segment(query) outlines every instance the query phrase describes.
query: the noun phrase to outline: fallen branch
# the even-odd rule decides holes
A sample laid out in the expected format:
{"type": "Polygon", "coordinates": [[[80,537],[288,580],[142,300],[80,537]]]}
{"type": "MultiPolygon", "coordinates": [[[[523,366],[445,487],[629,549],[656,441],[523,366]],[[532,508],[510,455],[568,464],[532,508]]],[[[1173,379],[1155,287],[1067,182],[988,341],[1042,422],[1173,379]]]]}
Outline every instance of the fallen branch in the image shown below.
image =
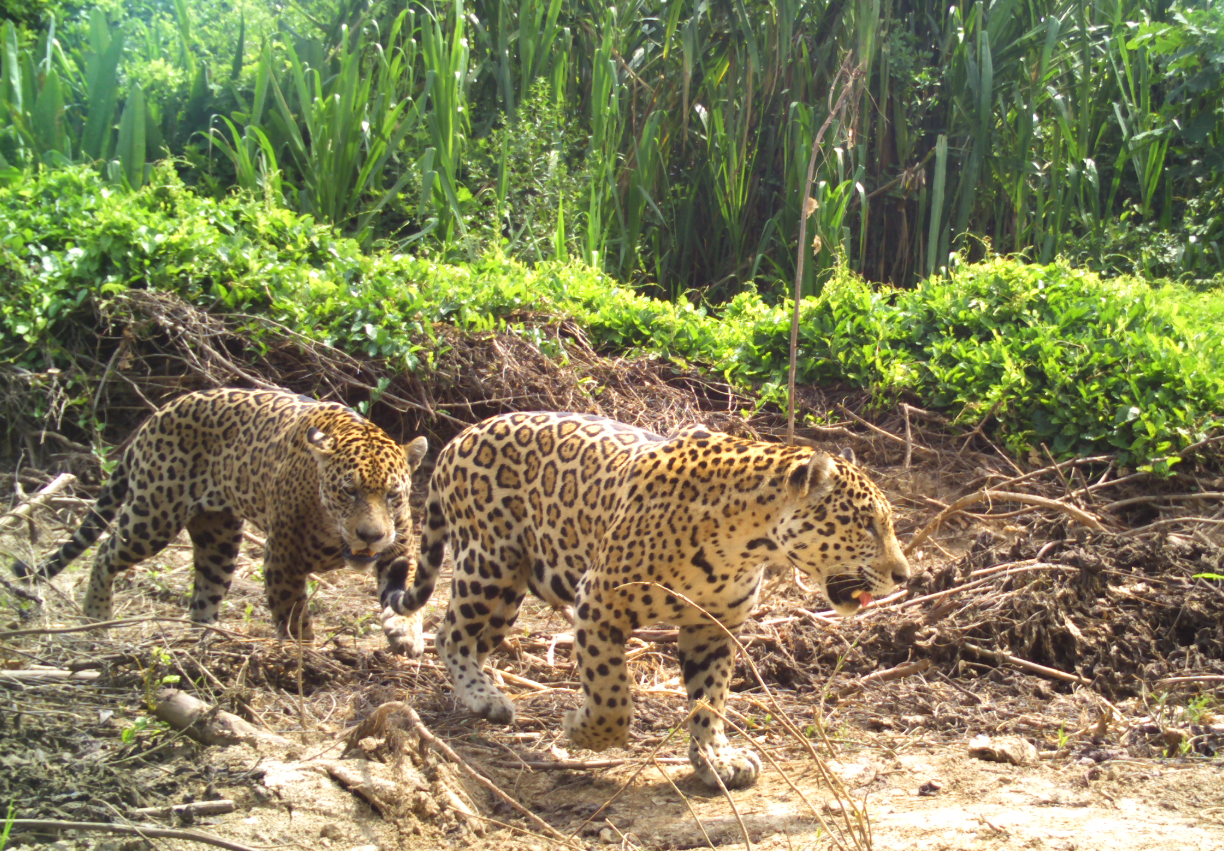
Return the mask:
{"type": "Polygon", "coordinates": [[[207,704],[181,690],[168,688],[160,690],[155,711],[156,717],[195,740],[207,745],[228,745],[242,742],[254,744],[261,740],[279,743],[287,743],[282,737],[261,730],[238,716],[207,704]]]}
{"type": "Polygon", "coordinates": [[[237,851],[259,851],[251,847],[233,842],[200,831],[107,823],[66,821],[50,819],[14,819],[8,822],[15,833],[24,829],[32,831],[55,832],[70,830],[110,833],[156,838],[180,839],[237,851]]]}
{"type": "Polygon", "coordinates": [[[147,623],[171,623],[210,631],[236,639],[255,642],[263,641],[244,634],[228,630],[214,625],[197,623],[186,618],[174,617],[148,616],[143,617],[94,622],[72,627],[50,627],[0,631],[0,640],[21,636],[66,634],[129,626],[147,623]]]}
{"type": "Polygon", "coordinates": [[[43,504],[54,495],[58,493],[76,481],[76,477],[69,473],[62,473],[16,508],[0,516],[0,526],[7,526],[18,520],[29,519],[34,509],[43,504]]]}
{"type": "Polygon", "coordinates": [[[877,671],[867,675],[850,684],[839,692],[839,697],[846,697],[862,689],[872,683],[889,681],[902,678],[926,671],[931,666],[931,659],[923,658],[918,660],[900,665],[886,670],[877,671]]]}
{"type": "Polygon", "coordinates": [[[72,671],[64,669],[30,669],[0,670],[0,678],[6,678],[21,681],[54,680],[90,680],[97,679],[101,674],[97,671],[72,671]]]}
{"type": "Polygon", "coordinates": [[[218,799],[168,806],[139,808],[132,811],[132,815],[143,817],[167,817],[174,816],[190,818],[225,814],[233,811],[236,807],[234,801],[227,799],[218,799]]]}
{"type": "Polygon", "coordinates": [[[1017,502],[1052,509],[1065,513],[1084,525],[1096,531],[1105,531],[1105,527],[1098,518],[1080,509],[1060,501],[1033,495],[984,489],[960,498],[937,514],[929,523],[914,535],[903,550],[907,555],[928,537],[935,532],[946,518],[968,506],[983,501],[1017,502]]]}
{"type": "Polygon", "coordinates": [[[497,798],[528,819],[549,836],[567,845],[573,845],[568,838],[532,812],[471,766],[444,742],[437,738],[424,724],[417,713],[410,707],[404,704],[401,708],[410,721],[420,740],[450,761],[482,787],[493,793],[497,798]]]}
{"type": "MultiPolygon", "coordinates": [[[[902,609],[943,598],[965,590],[970,590],[990,583],[1001,575],[1006,576],[1033,570],[1069,569],[1067,565],[1043,562],[1024,563],[1020,562],[998,565],[970,573],[970,581],[941,591],[905,600],[896,607],[902,609]]],[[[883,605],[881,601],[872,608],[883,605]]]]}
{"type": "Polygon", "coordinates": [[[1158,680],[1157,683],[1161,685],[1180,683],[1200,683],[1204,682],[1213,683],[1224,683],[1224,675],[1198,675],[1196,676],[1172,677],[1158,680]]]}
{"type": "Polygon", "coordinates": [[[1025,660],[1000,651],[991,650],[966,642],[963,646],[968,650],[980,656],[1002,662],[1006,662],[1025,670],[1055,679],[1081,685],[1089,685],[1091,681],[1078,675],[1072,674],[1025,660]]]}
{"type": "Polygon", "coordinates": [[[1128,498],[1112,502],[1100,507],[1101,512],[1111,513],[1120,508],[1138,504],[1147,504],[1162,501],[1211,500],[1218,500],[1224,497],[1224,492],[1200,492],[1198,493],[1161,494],[1152,494],[1128,498]]]}
{"type": "MultiPolygon", "coordinates": [[[[605,758],[586,760],[527,760],[517,759],[512,765],[516,767],[525,767],[535,770],[604,770],[638,762],[638,760],[622,758],[605,758]]],[[[654,761],[661,764],[674,765],[690,765],[690,760],[686,757],[659,757],[654,761]]]]}

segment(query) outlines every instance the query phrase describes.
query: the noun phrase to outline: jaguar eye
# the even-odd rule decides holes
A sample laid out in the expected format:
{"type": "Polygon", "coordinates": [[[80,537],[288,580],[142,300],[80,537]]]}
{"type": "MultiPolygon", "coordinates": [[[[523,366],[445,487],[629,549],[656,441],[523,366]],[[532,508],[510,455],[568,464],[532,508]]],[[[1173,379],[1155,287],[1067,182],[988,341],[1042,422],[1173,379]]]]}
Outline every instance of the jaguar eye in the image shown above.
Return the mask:
{"type": "Polygon", "coordinates": [[[351,498],[356,497],[358,492],[357,488],[354,483],[346,481],[341,487],[341,490],[343,494],[351,498]]]}

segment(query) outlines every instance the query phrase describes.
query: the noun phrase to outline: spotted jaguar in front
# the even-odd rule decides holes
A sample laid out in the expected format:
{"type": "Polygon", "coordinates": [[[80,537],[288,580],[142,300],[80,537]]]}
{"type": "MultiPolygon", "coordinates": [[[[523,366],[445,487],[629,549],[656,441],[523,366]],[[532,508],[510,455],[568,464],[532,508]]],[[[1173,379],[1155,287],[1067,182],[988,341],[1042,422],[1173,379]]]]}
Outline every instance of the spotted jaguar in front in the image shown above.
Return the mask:
{"type": "MultiPolygon", "coordinates": [[[[117,574],[156,554],[186,527],[193,545],[195,578],[190,610],[193,621],[214,624],[232,579],[246,519],[266,531],[264,575],[268,604],[281,637],[312,637],[307,600],[307,575],[348,565],[359,568],[374,565],[380,593],[402,591],[411,572],[415,543],[408,497],[412,474],[428,447],[422,436],[401,447],[379,428],[346,407],[280,391],[217,389],[184,394],[155,413],[137,430],[93,508],[71,539],[34,571],[20,561],[12,566],[18,575],[54,576],[96,541],[118,513],[113,533],[98,550],[84,603],[85,615],[96,620],[109,620],[113,610],[112,582],[117,574]]],[[[394,650],[419,654],[419,623],[384,610],[382,626],[394,650]]]]}
{"type": "Polygon", "coordinates": [[[740,788],[754,783],[762,766],[756,752],[729,746],[722,717],[734,660],[734,643],[712,617],[733,633],[743,626],[756,602],[766,565],[793,566],[817,583],[837,611],[848,615],[908,579],[909,565],[897,541],[887,498],[850,460],[810,449],[742,439],[692,426],[668,438],[606,419],[578,414],[520,413],[497,416],[467,429],[441,451],[429,489],[418,569],[410,592],[386,591],[382,603],[402,614],[417,613],[432,594],[448,541],[456,561],[450,602],[435,643],[464,705],[493,722],[510,723],[515,708],[481,670],[487,657],[512,627],[527,590],[554,606],[575,605],[575,660],[584,693],[583,705],[565,716],[564,728],[573,744],[597,751],[626,743],[633,708],[623,645],[633,630],[660,621],[678,625],[680,663],[691,707],[704,702],[690,719],[690,760],[705,783],[740,788]]]}

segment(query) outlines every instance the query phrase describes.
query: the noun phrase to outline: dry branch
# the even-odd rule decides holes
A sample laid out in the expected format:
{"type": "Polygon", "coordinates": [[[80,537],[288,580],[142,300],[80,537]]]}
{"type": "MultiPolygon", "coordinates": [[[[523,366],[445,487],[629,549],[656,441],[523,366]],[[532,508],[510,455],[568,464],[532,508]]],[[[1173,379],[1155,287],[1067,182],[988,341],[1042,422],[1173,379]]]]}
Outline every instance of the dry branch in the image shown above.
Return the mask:
{"type": "Polygon", "coordinates": [[[1088,685],[1092,682],[1078,675],[1045,666],[999,651],[990,650],[971,643],[965,642],[963,646],[968,650],[982,657],[1008,663],[1033,673],[1052,678],[1081,685],[1088,685]]]}
{"type": "Polygon", "coordinates": [[[871,683],[883,682],[899,679],[926,671],[931,666],[931,659],[923,658],[918,660],[900,665],[886,670],[873,672],[848,685],[839,692],[839,697],[845,697],[855,693],[871,683]]]}
{"type": "Polygon", "coordinates": [[[156,827],[93,822],[79,822],[48,819],[13,819],[9,823],[12,827],[15,835],[25,830],[43,832],[57,832],[69,830],[111,833],[145,837],[175,839],[194,842],[237,851],[258,851],[251,847],[219,838],[199,831],[156,827]]]}
{"type": "Polygon", "coordinates": [[[62,473],[35,494],[14,509],[0,516],[0,526],[12,526],[16,521],[29,519],[34,509],[47,502],[50,498],[75,482],[77,477],[69,473],[62,473]]]}
{"type": "Polygon", "coordinates": [[[916,533],[903,550],[907,555],[939,528],[946,518],[970,505],[985,501],[1016,502],[1052,509],[1065,513],[1084,525],[1096,531],[1106,531],[1099,519],[1089,513],[1061,501],[1033,495],[987,489],[983,489],[959,499],[939,512],[929,523],[916,533]]]}
{"type": "Polygon", "coordinates": [[[280,743],[288,743],[282,737],[260,730],[242,718],[209,705],[178,689],[161,689],[154,715],[175,729],[183,731],[190,737],[206,745],[228,745],[242,742],[254,744],[262,740],[280,743]]]}
{"type": "Polygon", "coordinates": [[[838,409],[844,414],[850,417],[874,433],[894,442],[906,447],[908,454],[911,450],[928,457],[938,457],[938,452],[921,445],[912,443],[885,430],[874,425],[852,411],[844,405],[839,404],[838,409]]]}
{"type": "Polygon", "coordinates": [[[227,799],[218,799],[167,806],[138,808],[132,811],[133,816],[148,817],[169,817],[174,816],[192,818],[225,814],[233,811],[236,807],[234,801],[227,799]]]}
{"type": "Polygon", "coordinates": [[[30,669],[0,670],[0,677],[20,681],[57,680],[91,680],[96,679],[100,676],[99,672],[86,670],[74,671],[63,669],[38,668],[30,669]]]}
{"type": "Polygon", "coordinates": [[[471,766],[444,742],[439,739],[424,724],[414,709],[402,703],[397,709],[403,712],[411,723],[420,740],[451,762],[481,786],[494,794],[497,798],[528,819],[550,837],[568,845],[572,844],[570,840],[536,815],[471,766]]]}
{"type": "Polygon", "coordinates": [[[1197,675],[1195,676],[1188,676],[1164,678],[1157,681],[1158,684],[1163,685],[1182,683],[1224,683],[1224,675],[1197,675]]]}

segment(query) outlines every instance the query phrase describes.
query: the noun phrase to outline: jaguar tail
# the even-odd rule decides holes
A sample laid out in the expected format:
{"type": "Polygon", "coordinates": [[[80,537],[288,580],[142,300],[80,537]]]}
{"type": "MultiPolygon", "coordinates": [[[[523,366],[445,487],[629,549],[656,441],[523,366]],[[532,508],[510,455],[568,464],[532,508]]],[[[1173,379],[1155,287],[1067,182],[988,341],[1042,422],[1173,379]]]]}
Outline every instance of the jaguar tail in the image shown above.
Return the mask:
{"type": "Polygon", "coordinates": [[[445,546],[449,538],[449,528],[441,502],[431,490],[427,504],[425,521],[420,540],[420,552],[412,587],[401,594],[390,594],[383,604],[391,606],[399,615],[408,615],[422,608],[432,595],[443,563],[445,546]]]}
{"type": "Polygon", "coordinates": [[[83,552],[95,543],[113,520],[127,495],[129,487],[129,461],[126,452],[101,492],[96,502],[72,537],[57,552],[35,568],[20,560],[15,560],[12,566],[13,573],[20,578],[37,576],[49,579],[57,575],[83,552]]]}

